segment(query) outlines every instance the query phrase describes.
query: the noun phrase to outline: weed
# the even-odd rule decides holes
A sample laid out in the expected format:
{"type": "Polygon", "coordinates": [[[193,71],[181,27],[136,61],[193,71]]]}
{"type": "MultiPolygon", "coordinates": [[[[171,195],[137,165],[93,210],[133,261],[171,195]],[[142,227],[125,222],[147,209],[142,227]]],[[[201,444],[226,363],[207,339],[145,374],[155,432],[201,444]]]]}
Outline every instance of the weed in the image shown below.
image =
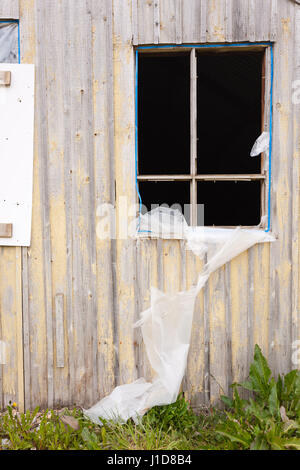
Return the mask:
{"type": "Polygon", "coordinates": [[[233,399],[226,397],[220,397],[229,409],[226,413],[227,419],[220,423],[216,430],[221,435],[230,440],[235,449],[275,450],[296,449],[300,450],[300,371],[295,370],[282,377],[278,377],[277,381],[271,375],[271,371],[258,345],[255,348],[254,360],[250,367],[249,379],[245,382],[240,384],[233,384],[233,399]],[[248,400],[241,399],[238,390],[239,386],[251,392],[253,397],[248,400]]]}
{"type": "Polygon", "coordinates": [[[208,412],[197,415],[190,409],[189,405],[183,396],[179,396],[176,402],[170,405],[152,408],[137,424],[130,420],[124,425],[107,421],[100,427],[86,418],[80,409],[53,411],[40,412],[37,407],[33,412],[19,413],[16,404],[9,406],[4,414],[0,414],[0,449],[26,450],[30,449],[39,450],[149,450],[242,450],[246,449],[265,450],[300,450],[300,372],[295,370],[275,380],[260,348],[255,346],[254,360],[250,367],[248,380],[240,384],[233,384],[233,397],[221,397],[226,406],[224,411],[212,407],[208,412]],[[247,390],[252,396],[248,399],[242,399],[239,393],[240,388],[247,390]]]}

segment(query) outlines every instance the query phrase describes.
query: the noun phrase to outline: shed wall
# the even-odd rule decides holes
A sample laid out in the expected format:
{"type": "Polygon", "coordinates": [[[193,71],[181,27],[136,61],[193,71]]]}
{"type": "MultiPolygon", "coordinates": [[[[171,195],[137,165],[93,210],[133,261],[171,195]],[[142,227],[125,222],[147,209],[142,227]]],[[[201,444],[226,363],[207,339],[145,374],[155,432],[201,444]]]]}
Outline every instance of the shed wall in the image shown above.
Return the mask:
{"type": "Polygon", "coordinates": [[[19,19],[19,0],[1,0],[0,5],[0,19],[15,19],[15,20],[19,19]]]}
{"type": "MultiPolygon", "coordinates": [[[[256,342],[261,346],[276,374],[292,369],[292,342],[299,339],[299,182],[300,128],[299,107],[292,104],[292,81],[300,78],[300,7],[289,0],[110,0],[77,0],[75,9],[73,0],[19,0],[22,62],[36,64],[36,107],[33,220],[32,244],[30,248],[0,248],[0,338],[8,344],[9,362],[0,367],[0,408],[12,400],[26,407],[74,404],[89,406],[112,390],[115,385],[132,381],[141,375],[152,376],[139,332],[131,329],[140,312],[150,305],[149,286],[153,285],[165,290],[185,289],[196,281],[202,263],[185,250],[181,242],[157,240],[101,241],[96,234],[99,204],[116,202],[122,195],[135,202],[134,139],[134,56],[132,44],[275,41],[274,124],[272,198],[272,228],[279,242],[254,247],[215,273],[198,299],[195,312],[191,346],[183,388],[194,407],[217,401],[220,393],[227,393],[230,383],[245,379],[256,342]]],[[[5,3],[14,4],[16,15],[18,2],[1,2],[0,14],[5,3]]],[[[118,201],[117,214],[123,209],[118,201]]]]}

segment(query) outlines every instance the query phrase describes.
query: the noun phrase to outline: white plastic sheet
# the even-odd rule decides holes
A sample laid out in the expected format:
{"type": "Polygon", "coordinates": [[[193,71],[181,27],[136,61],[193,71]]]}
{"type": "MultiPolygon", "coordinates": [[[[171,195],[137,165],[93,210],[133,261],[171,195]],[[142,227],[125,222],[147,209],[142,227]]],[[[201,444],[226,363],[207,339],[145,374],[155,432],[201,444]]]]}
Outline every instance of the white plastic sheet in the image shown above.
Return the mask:
{"type": "Polygon", "coordinates": [[[258,138],[254,144],[254,145],[251,151],[250,156],[253,157],[257,156],[264,152],[265,152],[269,149],[270,141],[270,133],[268,132],[263,132],[258,138]]]}
{"type": "Polygon", "coordinates": [[[18,27],[17,23],[13,22],[4,22],[0,24],[0,63],[18,63],[18,27]]]}
{"type": "Polygon", "coordinates": [[[207,261],[202,271],[199,275],[197,284],[187,291],[169,294],[152,287],[151,292],[151,307],[141,314],[141,319],[135,326],[141,328],[148,358],[151,365],[156,374],[152,382],[147,382],[142,378],[130,384],[117,387],[112,393],[85,412],[86,416],[96,423],[101,424],[101,418],[117,420],[124,424],[130,417],[137,421],[153,406],[170,404],[176,401],[185,370],[190,342],[192,324],[195,301],[198,294],[204,286],[212,273],[235,257],[257,243],[275,241],[274,237],[270,234],[258,229],[212,229],[204,227],[190,228],[180,212],[164,208],[158,208],[139,219],[140,230],[151,231],[152,235],[167,234],[180,234],[186,241],[186,248],[193,251],[197,256],[206,256],[207,261]]]}

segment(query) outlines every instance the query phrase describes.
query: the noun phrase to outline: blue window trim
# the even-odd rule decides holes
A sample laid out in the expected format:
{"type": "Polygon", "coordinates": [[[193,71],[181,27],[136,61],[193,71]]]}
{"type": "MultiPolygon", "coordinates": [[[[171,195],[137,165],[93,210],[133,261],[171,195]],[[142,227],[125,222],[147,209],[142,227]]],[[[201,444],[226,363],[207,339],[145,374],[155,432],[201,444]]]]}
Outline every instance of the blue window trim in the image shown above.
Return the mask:
{"type": "Polygon", "coordinates": [[[144,50],[167,49],[181,48],[190,49],[230,47],[247,47],[255,45],[270,47],[271,68],[270,87],[270,112],[269,131],[270,135],[269,152],[269,164],[268,187],[268,223],[266,232],[270,232],[271,228],[271,185],[272,163],[272,138],[273,116],[273,93],[274,71],[274,57],[273,42],[242,42],[244,43],[202,44],[182,44],[178,45],[174,44],[166,45],[160,45],[138,46],[135,50],[135,170],[136,186],[139,202],[139,215],[138,232],[141,233],[140,226],[140,221],[142,205],[142,199],[139,191],[138,182],[138,65],[139,51],[144,50]]]}
{"type": "Polygon", "coordinates": [[[20,21],[16,19],[11,19],[13,20],[0,20],[0,23],[8,23],[6,24],[16,23],[18,26],[18,62],[20,65],[21,61],[21,54],[20,49],[21,51],[20,38],[20,21]]]}

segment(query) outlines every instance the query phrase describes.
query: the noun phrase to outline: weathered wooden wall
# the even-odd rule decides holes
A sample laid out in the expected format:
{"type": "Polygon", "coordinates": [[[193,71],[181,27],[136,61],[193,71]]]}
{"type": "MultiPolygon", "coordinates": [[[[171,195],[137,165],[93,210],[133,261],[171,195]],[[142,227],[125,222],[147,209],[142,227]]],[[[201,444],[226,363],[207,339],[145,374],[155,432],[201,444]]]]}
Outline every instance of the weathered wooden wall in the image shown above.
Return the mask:
{"type": "Polygon", "coordinates": [[[237,258],[213,275],[205,291],[200,294],[195,312],[192,341],[183,388],[195,407],[218,399],[220,391],[227,393],[230,382],[245,379],[255,343],[260,344],[276,373],[292,369],[292,341],[299,339],[299,186],[300,130],[299,107],[292,104],[292,81],[300,78],[300,6],[289,0],[77,0],[75,9],[73,0],[21,0],[0,3],[0,17],[15,14],[20,6],[21,48],[22,63],[36,63],[36,110],[33,223],[32,245],[30,249],[0,248],[0,339],[7,342],[9,362],[0,367],[0,407],[12,400],[28,407],[77,403],[88,406],[111,391],[115,385],[131,381],[141,375],[151,376],[139,332],[132,330],[132,323],[149,304],[149,285],[169,290],[185,289],[195,282],[201,263],[177,241],[148,240],[128,241],[102,241],[96,236],[97,208],[101,203],[118,201],[122,195],[135,202],[134,141],[134,61],[133,44],[185,43],[275,40],[274,139],[272,193],[272,228],[279,238],[277,244],[256,246],[237,258]]]}
{"type": "Polygon", "coordinates": [[[18,20],[19,18],[19,0],[1,0],[0,5],[0,19],[13,19],[18,20]]]}

